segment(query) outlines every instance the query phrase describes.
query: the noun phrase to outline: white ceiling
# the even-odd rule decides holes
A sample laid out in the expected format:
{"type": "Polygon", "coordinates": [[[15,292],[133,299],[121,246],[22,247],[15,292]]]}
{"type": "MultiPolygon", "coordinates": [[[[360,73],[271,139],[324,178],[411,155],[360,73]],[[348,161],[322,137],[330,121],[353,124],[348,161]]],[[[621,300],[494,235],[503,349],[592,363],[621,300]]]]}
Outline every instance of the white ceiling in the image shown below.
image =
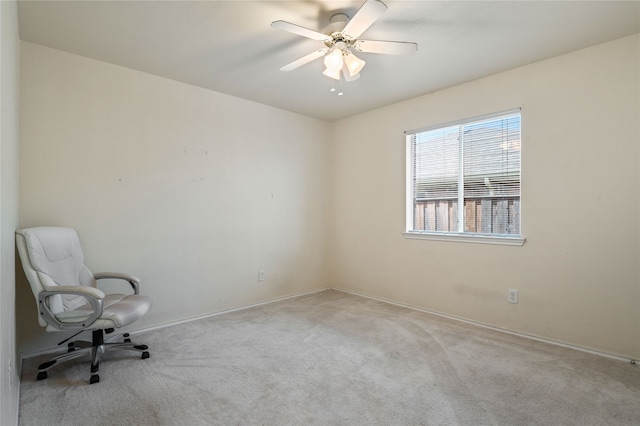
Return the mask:
{"type": "Polygon", "coordinates": [[[359,57],[368,61],[358,81],[343,83],[344,97],[329,91],[333,81],[322,75],[322,60],[317,60],[291,72],[280,72],[280,67],[323,46],[321,42],[311,40],[269,27],[273,20],[284,20],[319,31],[327,25],[332,14],[344,11],[351,17],[364,0],[323,1],[34,1],[20,0],[18,7],[20,36],[23,40],[176,80],[310,116],[331,121],[547,58],[640,32],[640,1],[420,1],[384,0],[388,7],[387,12],[362,35],[364,39],[418,42],[418,53],[408,57],[360,53],[359,57]]]}

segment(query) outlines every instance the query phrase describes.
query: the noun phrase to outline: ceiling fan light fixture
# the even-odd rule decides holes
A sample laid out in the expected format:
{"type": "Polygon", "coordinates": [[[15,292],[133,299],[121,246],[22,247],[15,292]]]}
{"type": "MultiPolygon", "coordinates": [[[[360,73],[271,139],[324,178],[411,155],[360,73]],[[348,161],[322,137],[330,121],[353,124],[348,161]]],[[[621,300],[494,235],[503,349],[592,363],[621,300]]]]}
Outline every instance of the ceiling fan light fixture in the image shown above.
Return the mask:
{"type": "Polygon", "coordinates": [[[324,75],[331,78],[336,80],[340,80],[340,69],[336,70],[333,70],[329,68],[326,68],[323,73],[323,75],[324,75]]]}
{"type": "Polygon", "coordinates": [[[343,51],[339,48],[334,48],[325,56],[324,61],[324,65],[326,66],[326,70],[334,74],[339,72],[342,68],[344,63],[343,56],[343,51]]]}
{"type": "Polygon", "coordinates": [[[357,57],[352,53],[346,50],[343,60],[346,69],[350,77],[353,77],[359,74],[359,73],[363,68],[366,63],[367,62],[357,57]]]}
{"type": "Polygon", "coordinates": [[[360,78],[360,74],[358,73],[351,75],[350,74],[347,68],[346,63],[345,66],[343,68],[342,72],[344,76],[345,81],[348,82],[354,81],[360,78]]]}

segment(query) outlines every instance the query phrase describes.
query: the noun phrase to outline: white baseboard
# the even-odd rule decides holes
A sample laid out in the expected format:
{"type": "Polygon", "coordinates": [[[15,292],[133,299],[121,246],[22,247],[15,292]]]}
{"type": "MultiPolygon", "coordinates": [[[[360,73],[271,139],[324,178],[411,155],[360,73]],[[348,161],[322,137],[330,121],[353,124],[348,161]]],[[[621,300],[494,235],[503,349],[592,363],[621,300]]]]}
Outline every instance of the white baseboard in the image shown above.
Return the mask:
{"type": "MultiPolygon", "coordinates": [[[[289,295],[253,304],[233,308],[202,315],[190,317],[132,331],[128,331],[131,335],[135,335],[172,326],[239,311],[283,301],[298,297],[315,294],[327,290],[334,290],[414,310],[483,328],[545,343],[575,350],[629,363],[636,364],[637,360],[588,348],[583,347],[533,335],[510,330],[486,324],[444,313],[412,305],[374,296],[369,294],[338,287],[323,288],[289,295]]],[[[59,347],[47,350],[32,353],[22,354],[20,358],[20,368],[22,365],[22,360],[33,357],[60,351],[59,347]]]]}
{"type": "Polygon", "coordinates": [[[293,294],[253,304],[241,306],[211,313],[190,317],[157,325],[128,332],[132,335],[139,334],[172,326],[208,318],[257,307],[271,304],[299,297],[314,294],[325,291],[330,290],[330,287],[324,288],[293,294]]]}
{"type": "Polygon", "coordinates": [[[338,287],[332,287],[333,290],[339,291],[402,307],[418,311],[475,326],[512,335],[553,345],[571,349],[604,357],[633,364],[638,364],[637,360],[621,356],[563,342],[534,335],[518,332],[478,322],[460,317],[412,305],[399,302],[389,299],[382,298],[351,290],[338,287]]]}

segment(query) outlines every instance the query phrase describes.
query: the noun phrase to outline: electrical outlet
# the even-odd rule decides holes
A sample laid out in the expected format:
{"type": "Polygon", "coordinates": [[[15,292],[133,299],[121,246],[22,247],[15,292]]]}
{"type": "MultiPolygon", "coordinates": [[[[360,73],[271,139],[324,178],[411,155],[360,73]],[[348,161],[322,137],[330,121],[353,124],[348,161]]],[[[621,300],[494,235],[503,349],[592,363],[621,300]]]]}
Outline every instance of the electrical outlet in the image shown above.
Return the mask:
{"type": "Polygon", "coordinates": [[[509,289],[508,292],[508,302],[510,303],[517,304],[518,302],[518,290],[514,289],[509,289]]]}
{"type": "Polygon", "coordinates": [[[265,270],[261,269],[258,272],[258,281],[265,281],[266,279],[266,274],[265,270]]]}

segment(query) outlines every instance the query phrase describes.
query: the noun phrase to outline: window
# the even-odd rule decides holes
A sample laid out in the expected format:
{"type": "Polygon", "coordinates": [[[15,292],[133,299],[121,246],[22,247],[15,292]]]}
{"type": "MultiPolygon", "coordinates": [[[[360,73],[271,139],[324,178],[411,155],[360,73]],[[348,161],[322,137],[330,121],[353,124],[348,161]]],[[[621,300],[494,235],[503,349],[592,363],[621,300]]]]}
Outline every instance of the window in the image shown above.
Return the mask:
{"type": "Polygon", "coordinates": [[[407,221],[405,237],[445,239],[460,239],[468,241],[522,245],[524,241],[520,234],[521,130],[520,110],[479,118],[442,127],[407,132],[407,221]]]}

